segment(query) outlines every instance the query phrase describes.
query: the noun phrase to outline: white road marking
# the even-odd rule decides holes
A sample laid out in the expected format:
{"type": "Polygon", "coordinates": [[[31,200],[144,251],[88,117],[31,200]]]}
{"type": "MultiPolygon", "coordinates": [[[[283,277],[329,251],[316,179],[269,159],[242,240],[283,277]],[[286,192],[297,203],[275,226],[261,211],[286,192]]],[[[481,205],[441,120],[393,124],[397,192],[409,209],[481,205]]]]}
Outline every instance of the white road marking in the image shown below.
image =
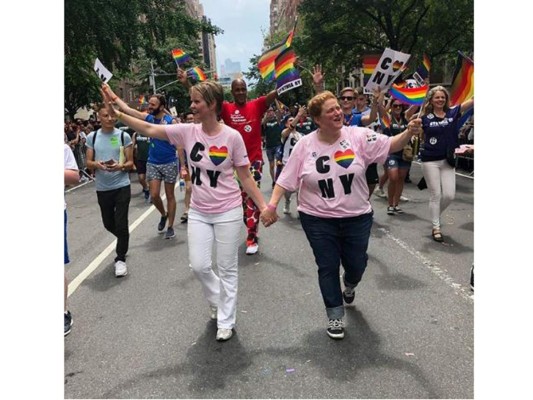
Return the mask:
{"type": "Polygon", "coordinates": [[[431,260],[423,255],[418,251],[413,248],[401,240],[392,235],[387,229],[383,228],[378,228],[378,230],[385,234],[387,237],[416,258],[419,261],[424,265],[433,273],[442,280],[449,286],[457,292],[455,293],[460,295],[464,298],[468,300],[473,301],[473,294],[470,294],[468,290],[461,285],[454,282],[452,277],[451,277],[444,271],[438,267],[438,263],[431,260]]]}
{"type": "MultiPolygon", "coordinates": [[[[68,285],[68,293],[67,297],[70,297],[79,286],[90,274],[96,270],[107,256],[112,252],[113,252],[116,246],[116,239],[104,250],[68,285]]],[[[129,228],[130,234],[156,209],[154,205],[152,205],[136,220],[131,224],[129,228]]],[[[162,201],[166,200],[166,194],[161,196],[162,201]]]]}

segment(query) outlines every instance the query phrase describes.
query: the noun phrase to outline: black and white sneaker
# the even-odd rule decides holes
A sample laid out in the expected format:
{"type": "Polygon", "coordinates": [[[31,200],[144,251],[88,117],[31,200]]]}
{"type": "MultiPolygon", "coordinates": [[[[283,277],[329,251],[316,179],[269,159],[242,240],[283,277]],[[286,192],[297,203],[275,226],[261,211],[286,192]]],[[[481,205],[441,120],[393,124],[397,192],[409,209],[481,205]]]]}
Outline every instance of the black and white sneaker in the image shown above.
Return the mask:
{"type": "Polygon", "coordinates": [[[329,319],[327,331],[328,336],[333,339],[343,339],[344,337],[344,322],[342,318],[340,319],[329,319]]]}
{"type": "Polygon", "coordinates": [[[390,215],[396,215],[396,212],[395,207],[391,206],[390,205],[387,209],[387,214],[390,215]]]}
{"type": "Polygon", "coordinates": [[[73,319],[71,314],[70,311],[66,310],[68,311],[64,313],[64,336],[67,336],[71,331],[71,330],[73,323],[73,319]]]}
{"type": "Polygon", "coordinates": [[[344,301],[348,304],[349,304],[353,303],[355,296],[355,287],[349,288],[350,287],[346,287],[342,294],[343,296],[344,301]]]}
{"type": "Polygon", "coordinates": [[[400,207],[396,206],[394,206],[394,210],[396,214],[404,214],[404,212],[400,207]]]}

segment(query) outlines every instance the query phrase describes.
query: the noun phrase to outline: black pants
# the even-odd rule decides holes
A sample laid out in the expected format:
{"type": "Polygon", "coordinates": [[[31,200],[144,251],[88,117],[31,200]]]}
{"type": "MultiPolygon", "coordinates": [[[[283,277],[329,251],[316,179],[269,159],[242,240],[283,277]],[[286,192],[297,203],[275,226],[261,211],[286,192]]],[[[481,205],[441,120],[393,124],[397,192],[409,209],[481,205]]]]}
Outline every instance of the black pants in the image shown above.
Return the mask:
{"type": "Polygon", "coordinates": [[[116,256],[115,261],[125,261],[125,257],[129,246],[129,231],[128,214],[131,195],[131,190],[130,185],[118,189],[107,191],[97,191],[98,203],[100,207],[102,219],[105,228],[115,236],[117,237],[116,256]]]}

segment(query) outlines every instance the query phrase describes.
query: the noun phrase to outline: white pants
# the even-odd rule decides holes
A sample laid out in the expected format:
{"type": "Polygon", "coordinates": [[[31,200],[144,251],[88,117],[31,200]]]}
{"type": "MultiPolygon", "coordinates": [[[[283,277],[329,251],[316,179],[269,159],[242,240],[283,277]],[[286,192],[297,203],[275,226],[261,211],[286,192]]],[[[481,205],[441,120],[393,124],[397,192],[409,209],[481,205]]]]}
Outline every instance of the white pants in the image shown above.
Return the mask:
{"type": "Polygon", "coordinates": [[[433,228],[440,228],[440,216],[451,203],[455,196],[456,184],[455,169],[450,166],[446,160],[422,162],[422,169],[424,177],[430,193],[429,205],[430,215],[432,222],[433,228]]]}
{"type": "Polygon", "coordinates": [[[206,214],[190,208],[188,218],[188,244],[190,263],[194,273],[201,283],[204,293],[209,305],[218,307],[217,322],[218,328],[232,329],[235,325],[238,282],[238,247],[242,240],[243,222],[243,208],[240,206],[232,210],[217,214],[206,214]],[[216,245],[216,261],[219,276],[214,273],[212,266],[212,254],[214,241],[216,245]]]}

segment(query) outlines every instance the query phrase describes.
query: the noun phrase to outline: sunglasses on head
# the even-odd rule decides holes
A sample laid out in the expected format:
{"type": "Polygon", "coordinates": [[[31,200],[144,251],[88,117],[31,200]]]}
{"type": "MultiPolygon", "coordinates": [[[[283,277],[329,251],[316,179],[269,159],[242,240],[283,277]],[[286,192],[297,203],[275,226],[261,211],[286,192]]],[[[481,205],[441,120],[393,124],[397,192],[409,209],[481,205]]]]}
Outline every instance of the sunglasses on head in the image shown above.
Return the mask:
{"type": "Polygon", "coordinates": [[[340,96],[339,99],[341,100],[345,100],[350,101],[354,100],[354,97],[352,96],[340,96]]]}

